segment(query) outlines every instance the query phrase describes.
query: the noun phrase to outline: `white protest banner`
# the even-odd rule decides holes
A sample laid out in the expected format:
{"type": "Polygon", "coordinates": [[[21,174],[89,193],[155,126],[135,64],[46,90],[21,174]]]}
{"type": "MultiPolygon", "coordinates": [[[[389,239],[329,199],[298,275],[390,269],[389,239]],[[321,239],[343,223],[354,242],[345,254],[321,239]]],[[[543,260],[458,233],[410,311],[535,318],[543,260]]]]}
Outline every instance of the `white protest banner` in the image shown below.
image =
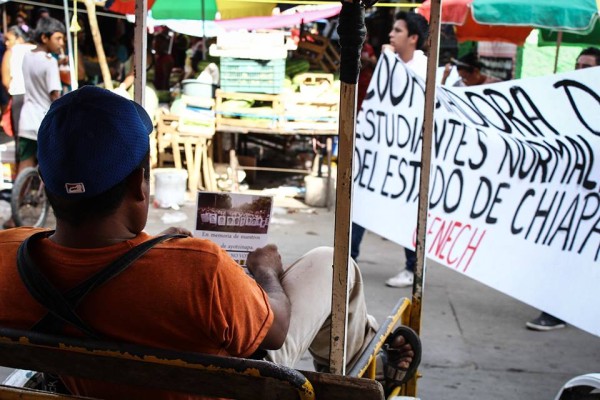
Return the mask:
{"type": "MultiPolygon", "coordinates": [[[[432,155],[430,198],[426,250],[429,258],[596,335],[600,335],[600,227],[600,66],[558,75],[465,88],[438,87],[432,155]]],[[[378,63],[357,121],[354,169],[354,195],[353,220],[364,227],[404,246],[414,249],[421,154],[424,95],[424,82],[413,74],[395,55],[384,53],[378,63]]]]}

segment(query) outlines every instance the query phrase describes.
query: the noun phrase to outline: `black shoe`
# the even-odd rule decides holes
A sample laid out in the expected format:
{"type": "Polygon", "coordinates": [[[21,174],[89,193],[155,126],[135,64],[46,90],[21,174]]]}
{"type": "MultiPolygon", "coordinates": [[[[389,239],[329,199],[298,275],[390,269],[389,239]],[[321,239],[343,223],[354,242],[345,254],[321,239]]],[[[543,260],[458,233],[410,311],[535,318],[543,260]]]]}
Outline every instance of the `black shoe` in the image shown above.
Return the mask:
{"type": "Polygon", "coordinates": [[[549,314],[543,312],[540,316],[526,323],[526,327],[529,329],[539,331],[547,331],[554,330],[566,327],[565,322],[549,314]]]}

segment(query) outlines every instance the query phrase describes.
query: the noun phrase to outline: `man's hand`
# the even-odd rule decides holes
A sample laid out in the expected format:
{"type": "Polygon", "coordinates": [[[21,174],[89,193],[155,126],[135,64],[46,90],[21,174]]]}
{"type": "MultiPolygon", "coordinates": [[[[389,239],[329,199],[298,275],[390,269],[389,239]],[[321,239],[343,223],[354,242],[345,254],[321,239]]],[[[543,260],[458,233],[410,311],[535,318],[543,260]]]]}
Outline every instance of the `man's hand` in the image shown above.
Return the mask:
{"type": "Polygon", "coordinates": [[[263,349],[279,349],[283,344],[287,335],[290,319],[291,308],[289,300],[280,282],[280,277],[283,272],[282,262],[281,257],[275,245],[268,245],[249,254],[246,262],[246,266],[253,275],[256,281],[268,295],[270,304],[274,314],[274,321],[260,347],[263,349]]]}
{"type": "Polygon", "coordinates": [[[445,66],[442,77],[441,82],[441,83],[443,86],[446,82],[452,70],[453,66],[453,64],[449,63],[448,62],[445,66]]]}
{"type": "Polygon", "coordinates": [[[247,258],[246,265],[249,270],[259,282],[259,277],[266,274],[269,275],[273,275],[279,282],[279,277],[283,271],[282,262],[281,257],[276,246],[271,244],[261,248],[259,248],[249,254],[247,258]]]}

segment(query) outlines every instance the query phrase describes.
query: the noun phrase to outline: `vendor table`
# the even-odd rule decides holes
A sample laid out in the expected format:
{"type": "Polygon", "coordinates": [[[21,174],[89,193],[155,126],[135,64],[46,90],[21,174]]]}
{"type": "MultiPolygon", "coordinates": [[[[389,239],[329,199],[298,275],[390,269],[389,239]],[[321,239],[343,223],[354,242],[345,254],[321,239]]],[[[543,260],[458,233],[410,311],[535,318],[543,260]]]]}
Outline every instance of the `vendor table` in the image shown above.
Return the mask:
{"type": "Polygon", "coordinates": [[[216,90],[216,130],[237,133],[259,133],[285,135],[338,135],[338,108],[339,98],[335,96],[328,96],[320,98],[310,94],[273,94],[225,92],[221,90],[216,90]],[[263,107],[228,107],[225,101],[260,103],[263,107]]]}
{"type": "MultiPolygon", "coordinates": [[[[216,90],[216,131],[235,135],[235,142],[238,143],[238,134],[271,136],[281,138],[280,142],[285,146],[286,140],[291,136],[299,135],[304,136],[321,136],[332,137],[338,135],[338,99],[334,97],[319,99],[306,95],[246,93],[225,92],[221,90],[216,90]],[[264,105],[260,107],[239,107],[233,108],[224,106],[226,101],[247,102],[264,105]]],[[[307,170],[257,167],[246,167],[246,169],[267,170],[307,173],[307,170]]],[[[222,154],[222,149],[218,148],[218,153],[222,154]]],[[[331,149],[331,144],[327,147],[331,149]]]]}
{"type": "MultiPolygon", "coordinates": [[[[270,141],[274,143],[273,139],[279,139],[279,145],[285,148],[286,140],[294,136],[327,137],[327,150],[326,161],[327,171],[326,176],[331,177],[331,161],[332,139],[338,135],[338,106],[339,98],[334,97],[318,99],[307,95],[303,96],[299,95],[224,92],[217,89],[216,94],[216,131],[220,134],[229,134],[233,136],[233,141],[238,144],[240,135],[247,135],[249,140],[269,146],[265,139],[271,137],[270,141]],[[255,108],[250,107],[233,109],[225,106],[227,100],[258,103],[264,106],[255,108]]],[[[246,170],[269,171],[308,174],[312,172],[305,169],[250,166],[242,166],[246,170]]],[[[223,150],[217,142],[217,154],[222,154],[223,150]]],[[[330,194],[328,186],[326,195],[330,194]]]]}

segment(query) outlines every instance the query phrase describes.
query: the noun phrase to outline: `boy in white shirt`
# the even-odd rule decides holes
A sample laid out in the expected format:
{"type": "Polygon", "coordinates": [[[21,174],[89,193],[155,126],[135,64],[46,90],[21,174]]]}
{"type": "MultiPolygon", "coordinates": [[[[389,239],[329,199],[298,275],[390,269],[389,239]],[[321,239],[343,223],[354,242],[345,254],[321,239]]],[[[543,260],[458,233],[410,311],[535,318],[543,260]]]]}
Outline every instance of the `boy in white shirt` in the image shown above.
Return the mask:
{"type": "Polygon", "coordinates": [[[64,46],[65,26],[58,20],[48,17],[39,20],[34,33],[34,37],[37,47],[25,55],[23,61],[23,75],[25,83],[25,89],[24,102],[19,121],[19,140],[18,145],[19,165],[18,170],[20,173],[23,169],[36,165],[37,145],[37,133],[42,120],[50,107],[51,103],[59,97],[62,89],[57,61],[51,53],[58,54],[64,46]]]}

